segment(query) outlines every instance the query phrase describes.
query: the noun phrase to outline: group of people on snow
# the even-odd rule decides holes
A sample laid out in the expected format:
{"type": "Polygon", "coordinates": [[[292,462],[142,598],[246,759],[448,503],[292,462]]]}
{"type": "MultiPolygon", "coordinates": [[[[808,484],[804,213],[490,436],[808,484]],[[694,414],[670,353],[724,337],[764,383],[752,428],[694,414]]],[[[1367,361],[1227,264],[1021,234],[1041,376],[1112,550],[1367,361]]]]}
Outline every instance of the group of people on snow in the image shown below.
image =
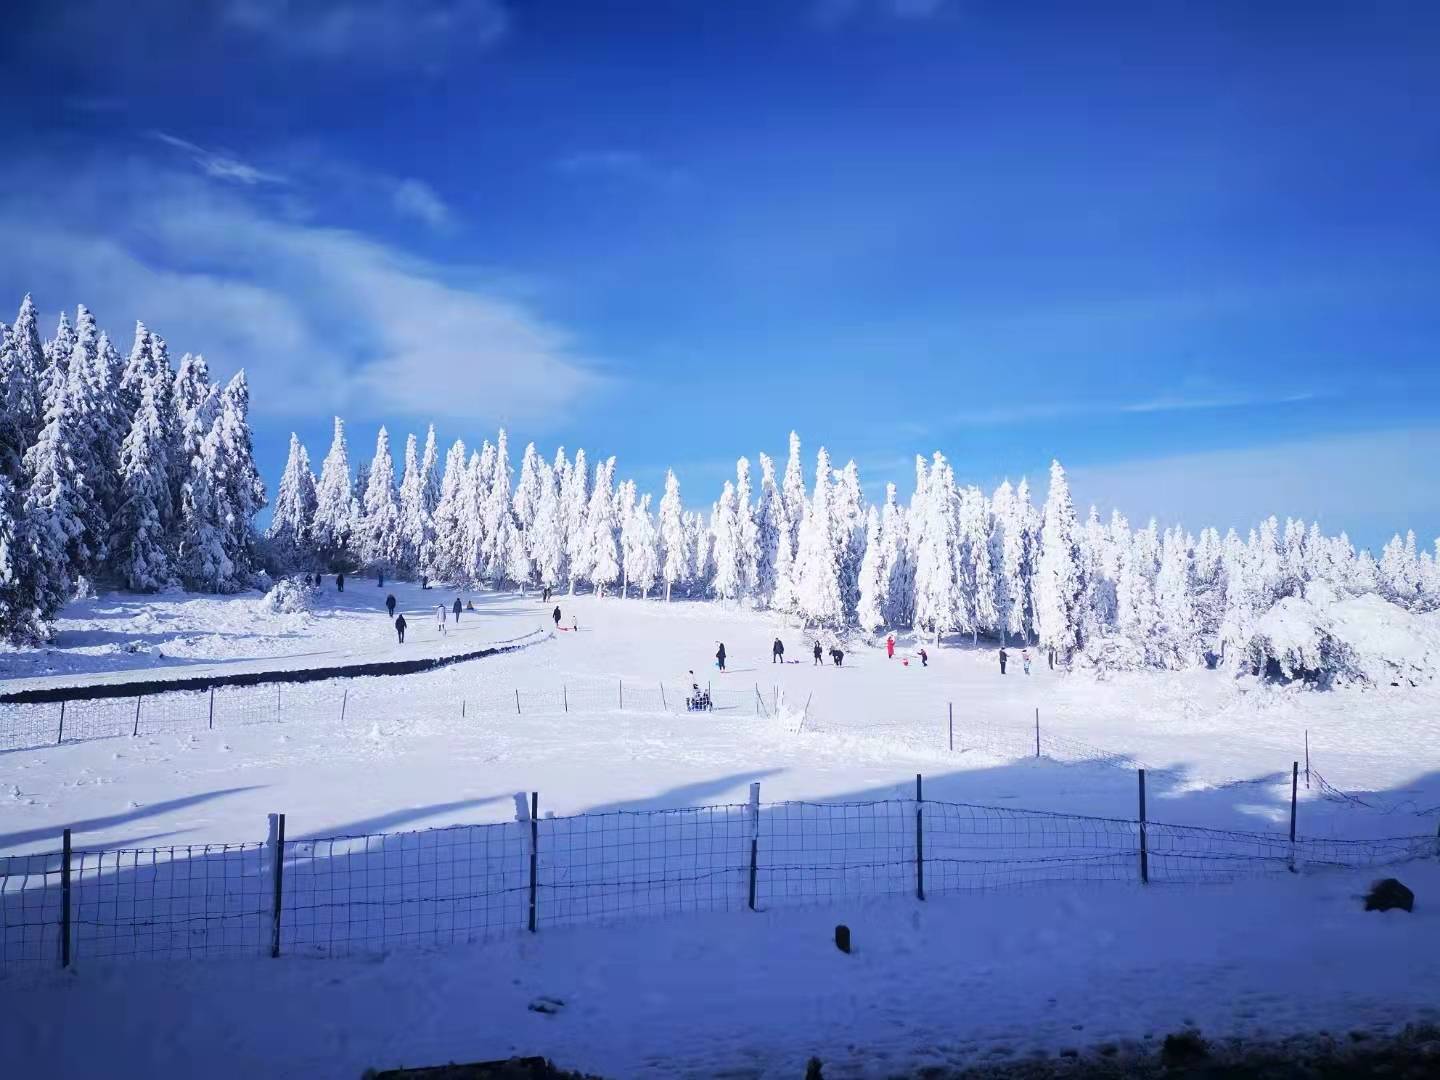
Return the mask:
{"type": "MultiPolygon", "coordinates": [[[[474,611],[473,600],[464,606],[457,595],[448,611],[444,603],[435,607],[436,629],[442,635],[446,634],[449,614],[453,612],[454,620],[458,625],[463,610],[474,611]]],[[[397,597],[392,593],[387,595],[385,605],[388,615],[393,617],[398,643],[403,645],[408,624],[403,613],[396,615],[397,597]]]]}

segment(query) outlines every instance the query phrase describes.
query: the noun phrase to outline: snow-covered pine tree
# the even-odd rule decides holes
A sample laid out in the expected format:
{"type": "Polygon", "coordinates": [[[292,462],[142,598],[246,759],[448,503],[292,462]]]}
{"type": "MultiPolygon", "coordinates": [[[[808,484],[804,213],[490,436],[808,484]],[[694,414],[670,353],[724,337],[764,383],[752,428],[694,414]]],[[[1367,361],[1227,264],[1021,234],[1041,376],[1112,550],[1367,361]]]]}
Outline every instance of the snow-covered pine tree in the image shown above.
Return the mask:
{"type": "Polygon", "coordinates": [[[868,510],[866,519],[865,546],[859,573],[859,599],[857,609],[857,619],[860,629],[868,633],[874,633],[886,625],[885,609],[887,605],[883,542],[880,513],[873,504],[868,510]]]}
{"type": "Polygon", "coordinates": [[[583,576],[593,584],[597,596],[603,596],[606,587],[614,585],[621,573],[620,558],[617,542],[613,492],[615,457],[610,457],[607,462],[596,467],[595,481],[585,519],[586,533],[582,570],[583,576]]]}
{"type": "Polygon", "coordinates": [[[73,451],[80,437],[71,415],[69,397],[63,386],[49,395],[45,424],[24,458],[25,487],[19,528],[22,556],[16,569],[31,582],[28,591],[38,612],[38,622],[47,623],[69,597],[77,568],[88,566],[92,554],[88,545],[91,538],[84,519],[84,507],[89,497],[84,472],[73,451]]]}
{"type": "Polygon", "coordinates": [[[347,568],[351,558],[352,531],[354,523],[348,450],[344,421],[338,415],[334,420],[332,443],[322,466],[321,476],[316,491],[316,509],[313,520],[312,542],[321,560],[333,568],[347,568]]]}
{"type": "Polygon", "coordinates": [[[748,458],[742,456],[737,463],[737,479],[735,491],[735,517],[738,546],[737,557],[738,579],[738,597],[754,603],[758,594],[758,566],[759,558],[758,531],[752,499],[751,467],[748,458]]]}
{"type": "Polygon", "coordinates": [[[1097,508],[1092,505],[1085,523],[1079,532],[1082,575],[1087,587],[1080,606],[1081,637],[1089,644],[1098,643],[1115,629],[1117,624],[1119,570],[1130,544],[1128,523],[1118,511],[1114,511],[1110,530],[1101,522],[1097,508]],[[1114,531],[1117,521],[1123,530],[1123,538],[1114,531]]]}
{"type": "Polygon", "coordinates": [[[70,362],[78,336],[66,313],[63,309],[59,316],[56,335],[42,347],[44,358],[45,370],[41,393],[43,402],[48,402],[49,397],[65,392],[70,362]]]}
{"type": "Polygon", "coordinates": [[[32,597],[26,594],[34,582],[28,568],[23,578],[17,564],[21,554],[21,538],[18,533],[15,512],[17,497],[9,478],[0,469],[0,638],[18,645],[40,638],[42,629],[37,620],[37,613],[32,597]]]}
{"type": "Polygon", "coordinates": [[[225,551],[235,576],[225,587],[226,592],[245,588],[256,567],[254,518],[267,504],[267,493],[254,460],[252,434],[248,420],[250,398],[246,374],[243,368],[233,376],[221,392],[213,427],[215,448],[211,463],[212,484],[218,509],[217,520],[222,529],[225,551]]]}
{"type": "Polygon", "coordinates": [[[194,484],[191,474],[193,460],[199,456],[201,444],[209,432],[219,409],[218,396],[212,397],[212,387],[207,364],[202,356],[185,353],[179,363],[173,385],[173,400],[176,422],[171,434],[173,438],[170,454],[172,501],[177,508],[181,507],[183,488],[194,484]]]}
{"type": "Polygon", "coordinates": [[[399,561],[403,544],[395,477],[394,463],[387,428],[382,425],[377,435],[376,449],[369,468],[364,496],[364,529],[361,550],[363,560],[383,571],[393,570],[399,561]]]}
{"type": "Polygon", "coordinates": [[[544,471],[546,467],[544,460],[539,455],[532,441],[525,448],[512,502],[512,507],[517,523],[522,531],[528,531],[532,527],[538,508],[544,471]]]}
{"type": "Polygon", "coordinates": [[[208,384],[204,401],[188,409],[187,432],[181,440],[182,448],[190,444],[199,431],[199,444],[190,453],[184,479],[177,494],[180,540],[175,554],[174,567],[183,584],[191,590],[215,592],[235,591],[243,585],[244,576],[231,557],[229,487],[232,480],[225,432],[218,415],[223,406],[220,393],[208,384]]]}
{"type": "Polygon", "coordinates": [[[1147,528],[1135,531],[1127,548],[1121,552],[1120,568],[1116,591],[1118,628],[1131,644],[1136,659],[1147,667],[1160,662],[1159,611],[1156,602],[1155,583],[1159,568],[1160,548],[1156,523],[1153,519],[1147,528]]]}
{"type": "Polygon", "coordinates": [[[461,557],[461,581],[477,585],[484,581],[484,555],[486,544],[486,533],[484,515],[485,504],[493,478],[494,448],[486,439],[478,452],[472,451],[466,471],[466,481],[462,495],[464,534],[465,539],[461,557]]]}
{"type": "Polygon", "coordinates": [[[484,536],[481,554],[483,577],[498,583],[506,579],[515,530],[512,514],[511,468],[508,451],[508,435],[502,427],[498,433],[489,482],[481,508],[481,513],[484,524],[484,536]]]}
{"type": "Polygon", "coordinates": [[[906,512],[898,503],[895,483],[887,483],[885,502],[881,512],[881,559],[885,600],[881,613],[887,626],[900,627],[913,625],[915,571],[908,534],[910,525],[906,512]]]}
{"type": "Polygon", "coordinates": [[[782,539],[788,545],[790,532],[782,495],[776,485],[773,460],[762,452],[759,456],[761,467],[761,485],[754,518],[755,530],[754,543],[755,557],[755,594],[761,606],[771,606],[776,591],[777,579],[777,566],[782,539]]]}
{"type": "Polygon", "coordinates": [[[991,526],[989,501],[977,487],[969,486],[961,493],[958,525],[960,540],[960,552],[966,564],[957,568],[957,580],[963,583],[964,596],[962,606],[972,634],[972,641],[977,642],[980,631],[988,633],[998,629],[999,619],[994,573],[991,561],[991,526]]]}
{"type": "Polygon", "coordinates": [[[94,486],[107,521],[112,519],[119,503],[119,462],[120,448],[128,431],[131,417],[122,413],[122,404],[118,388],[123,366],[123,361],[106,333],[101,332],[96,343],[96,353],[88,369],[87,377],[90,390],[92,435],[91,442],[99,470],[94,486]]]}
{"type": "Polygon", "coordinates": [[[915,541],[915,625],[939,644],[942,634],[956,626],[962,614],[958,585],[955,575],[955,553],[959,547],[956,519],[954,482],[950,467],[943,455],[936,451],[930,471],[922,477],[923,468],[917,463],[917,492],[913,505],[919,513],[919,521],[915,523],[912,509],[912,535],[915,541]]]}
{"type": "Polygon", "coordinates": [[[418,553],[423,544],[424,514],[423,483],[421,474],[417,440],[413,433],[408,433],[406,439],[402,475],[397,498],[398,536],[398,550],[395,569],[398,576],[412,578],[418,565],[418,553]],[[422,535],[416,536],[417,525],[422,535]]]}
{"type": "Polygon", "coordinates": [[[1035,584],[1036,625],[1041,649],[1052,650],[1061,660],[1066,659],[1084,644],[1080,637],[1079,608],[1086,587],[1081,573],[1077,520],[1063,469],[1057,459],[1050,467],[1050,483],[1042,523],[1035,584]]]}
{"type": "Polygon", "coordinates": [[[529,552],[539,584],[551,589],[557,588],[565,579],[566,564],[562,533],[560,495],[555,478],[546,476],[541,486],[534,519],[531,526],[529,552]]]}
{"type": "Polygon", "coordinates": [[[1167,667],[1176,668],[1190,666],[1198,660],[1201,653],[1199,629],[1193,605],[1194,585],[1192,577],[1191,549],[1193,545],[1180,526],[1166,530],[1161,546],[1160,560],[1155,589],[1160,631],[1159,636],[1165,647],[1163,661],[1167,667]]]}
{"type": "Polygon", "coordinates": [[[154,592],[170,583],[174,577],[165,522],[170,516],[169,464],[168,453],[171,443],[161,419],[159,399],[164,391],[164,380],[158,368],[144,372],[140,388],[140,402],[129,432],[121,449],[121,498],[110,548],[112,569],[133,592],[154,592]]]}
{"type": "Polygon", "coordinates": [[[637,588],[642,599],[648,596],[659,580],[660,568],[658,535],[651,509],[651,496],[647,493],[641,499],[635,511],[632,527],[633,542],[627,554],[626,574],[632,587],[637,588]]]}
{"type": "Polygon", "coordinates": [[[807,626],[839,628],[846,622],[840,575],[840,557],[841,539],[834,534],[835,514],[832,508],[833,487],[831,458],[823,446],[817,456],[814,491],[801,526],[799,545],[794,573],[797,611],[807,626]]]}
{"type": "Polygon", "coordinates": [[[739,599],[742,583],[739,528],[734,485],[726,480],[720,498],[711,510],[710,531],[713,538],[712,554],[715,572],[711,584],[715,596],[723,601],[739,599]]]}
{"type": "Polygon", "coordinates": [[[587,509],[590,499],[588,468],[585,452],[582,447],[576,453],[561,493],[561,514],[570,594],[574,593],[578,582],[587,579],[591,554],[586,548],[589,539],[587,527],[587,509]]]}
{"type": "Polygon", "coordinates": [[[439,498],[433,517],[435,536],[427,561],[422,564],[422,573],[439,580],[460,583],[463,579],[462,570],[466,537],[467,450],[463,440],[457,439],[448,450],[439,498]]]}
{"type": "Polygon", "coordinates": [[[673,470],[667,470],[664,494],[660,506],[660,540],[663,553],[661,577],[665,585],[665,600],[670,601],[673,587],[685,584],[689,569],[693,564],[693,554],[690,548],[688,531],[685,526],[678,479],[673,470]]]}
{"type": "Polygon", "coordinates": [[[317,507],[316,481],[311,469],[308,453],[296,434],[292,431],[287,459],[278,490],[271,521],[265,535],[286,570],[309,568],[312,563],[312,530],[317,507]]]}
{"type": "Polygon", "coordinates": [[[713,563],[712,558],[713,538],[700,512],[691,512],[684,515],[688,536],[687,547],[692,557],[692,563],[687,576],[690,583],[692,595],[701,595],[708,589],[713,576],[713,563]]]}
{"type": "Polygon", "coordinates": [[[790,531],[789,539],[792,556],[798,550],[800,529],[808,508],[808,501],[801,458],[801,444],[798,434],[792,430],[789,436],[789,454],[783,482],[782,495],[790,531]]]}
{"type": "Polygon", "coordinates": [[[1383,547],[1379,564],[1379,575],[1382,596],[1403,607],[1410,607],[1416,598],[1419,581],[1419,568],[1414,534],[1412,530],[1404,540],[1397,532],[1383,547]]]}
{"type": "Polygon", "coordinates": [[[1240,540],[1232,528],[1224,540],[1221,559],[1225,584],[1225,604],[1219,634],[1221,654],[1224,658],[1239,658],[1245,655],[1257,621],[1265,609],[1261,607],[1260,590],[1253,564],[1253,549],[1240,540]]]}
{"type": "Polygon", "coordinates": [[[831,510],[833,517],[833,535],[836,546],[837,573],[841,591],[844,624],[853,623],[859,600],[859,575],[865,540],[865,518],[858,466],[851,459],[836,478],[831,500],[831,510]]]}
{"type": "Polygon", "coordinates": [[[1202,652],[1215,646],[1225,607],[1225,585],[1222,565],[1223,545],[1217,530],[1211,527],[1202,530],[1194,545],[1192,575],[1192,608],[1195,620],[1197,649],[1202,652]]]}
{"type": "Polygon", "coordinates": [[[0,468],[12,479],[12,486],[18,490],[22,485],[23,460],[27,450],[32,446],[45,422],[45,404],[43,394],[46,364],[38,328],[38,315],[31,296],[26,294],[14,323],[0,345],[0,468]]]}

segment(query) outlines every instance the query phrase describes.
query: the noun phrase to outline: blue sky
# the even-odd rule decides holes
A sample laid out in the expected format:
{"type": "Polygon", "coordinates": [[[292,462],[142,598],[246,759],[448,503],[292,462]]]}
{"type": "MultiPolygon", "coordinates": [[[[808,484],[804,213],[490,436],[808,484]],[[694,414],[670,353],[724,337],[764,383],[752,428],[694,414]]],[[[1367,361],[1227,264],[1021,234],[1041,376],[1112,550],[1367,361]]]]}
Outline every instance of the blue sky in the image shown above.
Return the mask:
{"type": "Polygon", "coordinates": [[[1065,460],[1079,499],[1190,524],[1244,525],[1265,511],[1306,515],[1373,545],[1398,528],[1440,534],[1440,62],[1440,9],[1432,4],[1017,4],[963,0],[663,0],[606,4],[507,0],[230,0],[22,3],[0,38],[0,109],[7,165],[0,172],[0,297],[8,310],[28,288],[47,315],[84,300],[124,345],[137,316],[223,372],[249,370],[261,463],[273,483],[292,427],[320,460],[337,410],[366,454],[381,421],[400,433],[433,418],[443,439],[477,440],[504,422],[515,440],[619,454],[622,471],[653,487],[674,464],[693,504],[708,502],[740,453],[782,455],[788,430],[860,463],[867,484],[911,486],[913,453],[943,449],[964,479],[987,485],[1065,460]]]}

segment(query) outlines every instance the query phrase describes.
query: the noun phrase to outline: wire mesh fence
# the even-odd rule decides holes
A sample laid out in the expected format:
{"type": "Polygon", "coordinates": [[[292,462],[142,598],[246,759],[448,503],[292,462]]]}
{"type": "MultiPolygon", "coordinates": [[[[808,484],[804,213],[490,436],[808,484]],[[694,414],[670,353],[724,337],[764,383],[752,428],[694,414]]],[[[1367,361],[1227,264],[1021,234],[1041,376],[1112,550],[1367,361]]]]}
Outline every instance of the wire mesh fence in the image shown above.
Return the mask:
{"type": "Polygon", "coordinates": [[[0,856],[0,971],[68,963],[243,955],[351,955],[411,947],[438,947],[567,925],[911,894],[919,897],[1044,884],[1118,882],[1197,886],[1266,874],[1377,867],[1440,854],[1435,835],[1356,841],[1316,839],[994,807],[917,798],[841,803],[791,802],[761,805],[754,785],[750,804],[534,818],[523,800],[515,822],[369,835],[284,840],[283,827],[263,842],[0,856]]]}

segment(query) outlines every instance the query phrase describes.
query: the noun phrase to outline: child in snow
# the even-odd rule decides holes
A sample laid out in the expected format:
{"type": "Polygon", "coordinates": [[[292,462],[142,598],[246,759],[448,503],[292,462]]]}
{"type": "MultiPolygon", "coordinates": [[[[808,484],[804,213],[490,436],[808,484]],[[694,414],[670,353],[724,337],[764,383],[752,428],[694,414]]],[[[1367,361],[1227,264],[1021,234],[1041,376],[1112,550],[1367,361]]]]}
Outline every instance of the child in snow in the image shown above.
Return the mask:
{"type": "Polygon", "coordinates": [[[1008,654],[1003,646],[999,649],[999,658],[1000,672],[1003,676],[1006,672],[1006,667],[1008,658],[1008,654]]]}
{"type": "Polygon", "coordinates": [[[1022,664],[1024,674],[1028,676],[1030,673],[1031,658],[1027,647],[1022,649],[1022,664]]]}
{"type": "Polygon", "coordinates": [[[772,663],[778,663],[783,664],[784,647],[782,642],[777,636],[772,646],[772,663]]]}
{"type": "Polygon", "coordinates": [[[834,666],[838,667],[842,666],[844,653],[838,646],[831,649],[830,653],[834,666]]]}
{"type": "Polygon", "coordinates": [[[922,667],[928,667],[928,653],[922,646],[919,651],[919,656],[922,663],[922,667]]]}
{"type": "Polygon", "coordinates": [[[893,634],[887,637],[886,645],[887,653],[887,659],[893,659],[895,652],[895,643],[893,634]]]}
{"type": "Polygon", "coordinates": [[[447,634],[447,611],[442,603],[435,608],[436,622],[437,629],[441,635],[447,634]]]}
{"type": "Polygon", "coordinates": [[[723,642],[718,644],[716,656],[717,664],[719,671],[723,673],[725,671],[726,651],[723,642]]]}
{"type": "Polygon", "coordinates": [[[817,641],[813,647],[813,662],[812,666],[823,666],[822,659],[822,645],[817,641]]]}

